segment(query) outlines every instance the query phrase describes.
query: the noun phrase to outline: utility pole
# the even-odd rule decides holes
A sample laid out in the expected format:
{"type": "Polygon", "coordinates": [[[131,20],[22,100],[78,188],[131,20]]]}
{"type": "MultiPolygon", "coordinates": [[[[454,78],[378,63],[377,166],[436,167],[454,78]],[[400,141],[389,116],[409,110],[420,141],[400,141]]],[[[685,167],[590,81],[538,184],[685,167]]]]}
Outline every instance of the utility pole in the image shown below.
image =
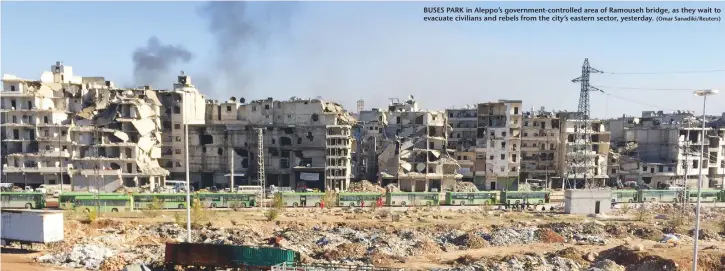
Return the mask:
{"type": "Polygon", "coordinates": [[[584,161],[584,174],[583,174],[585,186],[590,186],[587,176],[589,170],[590,158],[589,152],[591,152],[590,123],[590,100],[589,91],[603,91],[590,85],[590,74],[593,73],[603,73],[602,72],[590,66],[587,57],[582,66],[582,75],[572,80],[572,82],[580,82],[581,85],[578,106],[577,126],[581,125],[585,128],[578,127],[575,128],[576,135],[575,142],[582,139],[584,140],[583,145],[576,144],[574,148],[580,152],[578,161],[584,161]]]}
{"type": "Polygon", "coordinates": [[[262,188],[262,198],[260,203],[263,211],[265,207],[264,203],[266,198],[266,187],[265,164],[265,158],[263,138],[264,132],[264,128],[255,128],[257,134],[258,152],[257,156],[258,176],[259,183],[262,188]]]}
{"type": "Polygon", "coordinates": [[[234,157],[233,136],[233,132],[229,135],[229,139],[228,141],[230,146],[229,150],[230,162],[230,192],[234,192],[234,178],[235,178],[234,174],[235,170],[234,165],[234,157]]]}
{"type": "Polygon", "coordinates": [[[96,189],[96,207],[97,215],[100,215],[100,203],[99,199],[100,187],[98,177],[99,177],[100,163],[100,155],[98,149],[98,140],[100,140],[99,134],[98,131],[98,126],[94,127],[94,140],[95,154],[97,158],[94,173],[95,173],[96,189]]]}

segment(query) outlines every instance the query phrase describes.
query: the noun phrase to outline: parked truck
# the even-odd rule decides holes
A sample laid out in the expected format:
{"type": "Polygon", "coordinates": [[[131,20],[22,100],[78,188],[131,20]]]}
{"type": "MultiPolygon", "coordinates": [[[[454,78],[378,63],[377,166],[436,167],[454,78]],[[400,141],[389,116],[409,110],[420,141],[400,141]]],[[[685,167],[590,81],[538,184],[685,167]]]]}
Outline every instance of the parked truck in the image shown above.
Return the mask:
{"type": "Polygon", "coordinates": [[[63,211],[37,210],[10,210],[2,209],[2,218],[1,239],[3,245],[14,242],[22,245],[30,245],[39,243],[44,244],[64,241],[63,211]]]}

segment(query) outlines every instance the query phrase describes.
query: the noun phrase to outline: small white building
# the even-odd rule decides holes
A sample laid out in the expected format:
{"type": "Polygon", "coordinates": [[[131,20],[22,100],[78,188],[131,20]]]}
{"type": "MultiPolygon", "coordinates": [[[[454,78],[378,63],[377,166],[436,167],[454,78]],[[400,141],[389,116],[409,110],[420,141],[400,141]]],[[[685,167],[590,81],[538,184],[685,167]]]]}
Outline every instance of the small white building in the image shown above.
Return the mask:
{"type": "Polygon", "coordinates": [[[568,214],[599,214],[611,212],[611,190],[595,189],[588,189],[586,190],[565,190],[565,204],[564,211],[568,214]]]}

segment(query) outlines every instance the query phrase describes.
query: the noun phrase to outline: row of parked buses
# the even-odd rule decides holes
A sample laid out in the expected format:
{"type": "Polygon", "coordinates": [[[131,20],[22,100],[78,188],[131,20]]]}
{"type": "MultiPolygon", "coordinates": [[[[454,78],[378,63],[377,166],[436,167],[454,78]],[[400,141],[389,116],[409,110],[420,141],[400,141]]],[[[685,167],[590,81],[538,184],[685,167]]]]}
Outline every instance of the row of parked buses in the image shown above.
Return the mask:
{"type": "MultiPolygon", "coordinates": [[[[323,205],[345,207],[375,206],[379,204],[390,207],[429,206],[502,205],[508,207],[523,204],[535,207],[550,202],[550,191],[481,191],[477,192],[412,192],[366,193],[342,192],[335,195],[334,202],[325,202],[325,192],[281,192],[276,194],[283,207],[319,207],[323,205]]],[[[147,209],[151,208],[164,209],[186,209],[186,194],[180,193],[166,194],[162,193],[136,194],[74,192],[67,192],[60,195],[58,204],[61,209],[90,210],[97,208],[102,212],[115,212],[147,209]]],[[[697,190],[691,190],[687,192],[680,190],[612,190],[612,204],[646,202],[666,202],[670,203],[687,202],[696,202],[697,190]]],[[[194,199],[191,203],[198,202],[203,208],[227,208],[234,207],[241,208],[257,206],[259,198],[255,193],[219,193],[197,192],[192,195],[194,199]]],[[[6,192],[2,194],[2,208],[16,208],[39,209],[46,208],[46,201],[44,193],[6,192]]],[[[725,190],[702,190],[702,202],[725,202],[725,190]]]]}
{"type": "MultiPolygon", "coordinates": [[[[694,203],[697,201],[698,196],[698,191],[695,189],[684,191],[686,190],[646,190],[612,190],[612,204],[627,203],[654,202],[677,203],[687,202],[694,203]]],[[[725,190],[703,189],[701,191],[701,202],[725,202],[725,190]]]]}
{"type": "MultiPolygon", "coordinates": [[[[491,205],[496,204],[515,205],[525,203],[533,206],[548,203],[550,199],[550,192],[544,191],[483,191],[479,192],[447,192],[443,194],[435,192],[360,193],[346,192],[337,193],[333,202],[324,202],[326,193],[318,192],[281,192],[276,194],[282,206],[287,207],[319,207],[323,205],[345,207],[375,206],[379,204],[386,206],[428,206],[451,205],[491,205]]],[[[141,194],[70,192],[60,194],[58,201],[58,208],[87,211],[97,209],[101,212],[114,212],[149,209],[186,209],[186,194],[180,193],[164,194],[166,193],[141,194]]],[[[223,208],[236,207],[241,208],[257,206],[258,196],[253,193],[213,193],[195,192],[192,203],[197,202],[205,208],[223,208]]],[[[2,208],[17,208],[38,209],[47,208],[46,199],[44,193],[26,192],[8,192],[2,194],[2,208]]]]}

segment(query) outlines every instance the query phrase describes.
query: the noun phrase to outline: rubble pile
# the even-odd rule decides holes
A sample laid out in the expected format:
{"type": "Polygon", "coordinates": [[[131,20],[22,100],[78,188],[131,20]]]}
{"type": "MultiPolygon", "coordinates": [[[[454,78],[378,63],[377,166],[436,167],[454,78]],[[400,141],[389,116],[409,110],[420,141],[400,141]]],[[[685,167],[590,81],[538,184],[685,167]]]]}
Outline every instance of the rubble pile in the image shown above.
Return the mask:
{"type": "Polygon", "coordinates": [[[67,253],[53,254],[48,254],[38,257],[36,261],[43,263],[48,263],[69,268],[85,268],[89,270],[98,270],[103,262],[114,255],[114,251],[106,247],[97,245],[85,244],[73,246],[71,251],[67,253]]]}
{"type": "Polygon", "coordinates": [[[470,182],[456,181],[453,190],[455,192],[479,192],[478,188],[472,183],[470,182]]]}
{"type": "Polygon", "coordinates": [[[385,189],[380,186],[376,184],[371,183],[367,180],[363,180],[359,182],[355,182],[351,183],[348,189],[349,192],[362,192],[381,193],[385,193],[385,189]]]}

